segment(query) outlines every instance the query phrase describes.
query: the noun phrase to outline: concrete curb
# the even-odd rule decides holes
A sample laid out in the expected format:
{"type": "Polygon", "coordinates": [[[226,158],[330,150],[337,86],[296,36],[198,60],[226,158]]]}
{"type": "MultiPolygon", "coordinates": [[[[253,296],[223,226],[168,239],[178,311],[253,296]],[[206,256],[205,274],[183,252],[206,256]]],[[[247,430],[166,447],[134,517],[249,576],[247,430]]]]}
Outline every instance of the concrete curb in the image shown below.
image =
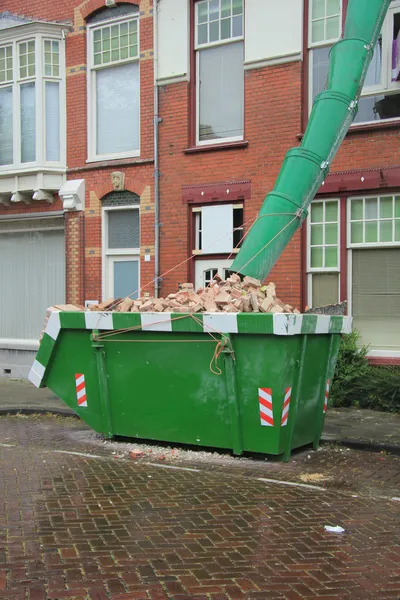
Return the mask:
{"type": "Polygon", "coordinates": [[[321,444],[327,444],[332,443],[337,444],[353,449],[359,450],[363,450],[375,452],[380,452],[384,451],[397,456],[400,456],[400,445],[396,444],[389,443],[370,440],[362,440],[343,438],[327,438],[321,437],[321,444]]]}

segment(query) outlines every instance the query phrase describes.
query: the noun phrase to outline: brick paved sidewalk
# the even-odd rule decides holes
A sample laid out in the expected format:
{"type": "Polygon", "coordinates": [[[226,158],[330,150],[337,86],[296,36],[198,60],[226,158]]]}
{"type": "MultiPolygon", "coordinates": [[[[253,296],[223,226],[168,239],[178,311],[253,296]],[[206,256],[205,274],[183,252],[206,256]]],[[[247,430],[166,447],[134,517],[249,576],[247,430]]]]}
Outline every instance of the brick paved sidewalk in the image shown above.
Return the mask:
{"type": "MultiPolygon", "coordinates": [[[[384,449],[400,454],[400,415],[367,410],[347,409],[330,409],[327,414],[322,441],[341,442],[355,447],[377,449],[384,449]]],[[[74,415],[73,411],[58,398],[48,388],[36,389],[30,382],[23,380],[13,380],[5,378],[0,378],[0,414],[15,413],[21,411],[25,413],[34,412],[50,412],[56,414],[74,415]]]]}
{"type": "Polygon", "coordinates": [[[0,377],[0,414],[13,414],[18,412],[22,412],[26,414],[30,412],[50,412],[54,414],[74,415],[73,411],[47,388],[38,389],[27,380],[15,380],[4,377],[0,377]]]}
{"type": "Polygon", "coordinates": [[[290,465],[261,463],[264,480],[258,471],[243,475],[239,469],[214,470],[212,463],[200,469],[190,463],[179,467],[129,459],[114,459],[107,445],[88,441],[86,426],[80,420],[37,417],[2,417],[0,421],[0,507],[0,600],[396,600],[400,595],[400,504],[394,500],[371,497],[360,490],[354,474],[359,473],[382,493],[392,477],[400,472],[400,458],[349,450],[336,451],[328,448],[302,457],[290,465]],[[345,477],[352,487],[346,492],[338,491],[335,480],[330,490],[317,486],[287,486],[307,469],[320,470],[322,462],[329,463],[336,477],[345,477]],[[324,525],[341,525],[345,530],[343,534],[327,533],[324,525]],[[385,481],[383,490],[378,481],[382,475],[385,481]]]}

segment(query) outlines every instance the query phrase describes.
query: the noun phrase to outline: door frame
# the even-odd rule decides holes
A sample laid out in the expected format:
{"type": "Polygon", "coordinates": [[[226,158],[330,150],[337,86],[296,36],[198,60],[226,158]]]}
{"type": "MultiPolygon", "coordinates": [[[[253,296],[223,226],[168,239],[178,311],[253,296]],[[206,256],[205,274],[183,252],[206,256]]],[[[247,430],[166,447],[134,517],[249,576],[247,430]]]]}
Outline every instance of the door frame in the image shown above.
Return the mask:
{"type": "Polygon", "coordinates": [[[110,211],[127,210],[137,210],[139,214],[139,239],[140,237],[140,206],[138,205],[107,206],[102,208],[102,287],[102,300],[113,297],[113,293],[108,294],[113,288],[113,277],[109,276],[114,273],[112,267],[116,259],[130,261],[138,261],[138,289],[140,290],[141,271],[140,266],[140,248],[126,248],[108,249],[108,214],[110,211]]]}

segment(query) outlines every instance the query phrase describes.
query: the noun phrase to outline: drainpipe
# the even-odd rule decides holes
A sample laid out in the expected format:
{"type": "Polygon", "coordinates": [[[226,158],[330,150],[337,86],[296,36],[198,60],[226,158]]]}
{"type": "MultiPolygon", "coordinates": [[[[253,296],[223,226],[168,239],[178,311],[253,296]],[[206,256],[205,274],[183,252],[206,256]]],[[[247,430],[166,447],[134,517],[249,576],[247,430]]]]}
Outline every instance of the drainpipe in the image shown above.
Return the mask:
{"type": "Polygon", "coordinates": [[[159,166],[159,124],[162,120],[158,116],[159,108],[158,81],[158,9],[160,0],[154,0],[153,7],[153,21],[154,51],[153,55],[154,73],[154,176],[154,188],[155,220],[154,224],[155,232],[155,257],[154,262],[155,298],[159,297],[160,285],[160,281],[159,277],[160,273],[160,217],[159,194],[159,181],[160,177],[159,166]]]}

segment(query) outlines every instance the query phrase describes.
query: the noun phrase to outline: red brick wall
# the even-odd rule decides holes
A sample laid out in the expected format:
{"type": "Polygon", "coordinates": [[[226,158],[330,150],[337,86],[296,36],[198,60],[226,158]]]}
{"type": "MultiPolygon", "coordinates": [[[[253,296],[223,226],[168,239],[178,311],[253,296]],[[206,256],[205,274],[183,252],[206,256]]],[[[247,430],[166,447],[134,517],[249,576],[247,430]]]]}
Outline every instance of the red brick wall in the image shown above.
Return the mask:
{"type": "MultiPolygon", "coordinates": [[[[187,154],[183,152],[189,145],[190,87],[188,83],[178,83],[160,88],[160,128],[161,272],[169,270],[192,254],[188,239],[189,207],[182,202],[182,185],[245,180],[251,180],[251,197],[245,200],[245,221],[254,219],[267,192],[271,190],[286,152],[291,147],[298,145],[296,135],[300,132],[302,104],[302,64],[297,62],[247,71],[245,78],[245,137],[249,146],[242,148],[187,154]]],[[[145,54],[141,61],[141,158],[145,161],[111,161],[106,165],[87,165],[87,111],[86,34],[83,21],[90,13],[105,6],[103,0],[49,2],[45,0],[7,0],[5,9],[17,14],[44,19],[70,20],[75,28],[67,35],[66,46],[67,76],[67,148],[69,179],[86,178],[86,208],[84,216],[70,215],[66,218],[67,282],[68,301],[101,298],[101,196],[110,190],[111,172],[117,170],[125,172],[127,188],[143,196],[141,215],[142,247],[152,249],[152,262],[141,262],[141,285],[152,280],[154,273],[153,119],[153,64],[151,53],[153,45],[152,0],[138,0],[141,12],[141,52],[145,54]]],[[[378,129],[371,131],[350,133],[333,164],[332,171],[399,164],[398,129],[378,129]]],[[[269,278],[277,283],[279,295],[286,301],[301,306],[301,242],[299,233],[291,242],[269,278]]],[[[164,277],[161,291],[163,295],[175,289],[177,282],[188,279],[190,270],[187,264],[164,277]]],[[[30,207],[0,208],[0,214],[61,210],[61,204],[58,199],[52,206],[34,201],[30,207]]]]}
{"type": "MultiPolygon", "coordinates": [[[[189,256],[191,252],[188,241],[188,228],[189,208],[182,203],[182,185],[247,180],[251,180],[251,198],[245,200],[244,221],[254,219],[267,192],[271,190],[285,154],[290,147],[297,145],[296,134],[300,132],[301,98],[301,63],[288,64],[247,71],[245,78],[245,138],[249,143],[247,148],[243,148],[186,154],[182,151],[189,146],[188,129],[190,90],[188,83],[178,83],[160,88],[160,113],[163,119],[160,129],[160,169],[162,174],[160,184],[162,234],[161,239],[161,271],[165,272],[189,256]]],[[[300,237],[296,236],[269,277],[278,284],[278,294],[287,301],[300,306],[300,237]]],[[[165,277],[162,288],[163,294],[173,290],[177,282],[188,279],[189,266],[186,264],[165,277]]]]}
{"type": "MultiPolygon", "coordinates": [[[[68,302],[82,302],[86,299],[102,299],[102,246],[101,197],[112,190],[111,175],[114,170],[125,172],[126,189],[145,196],[141,213],[141,247],[151,249],[151,262],[141,261],[141,282],[145,283],[154,279],[154,220],[153,163],[153,21],[151,15],[153,0],[123,0],[133,4],[138,4],[141,12],[140,34],[141,136],[141,155],[139,160],[109,161],[105,167],[98,164],[87,165],[87,43],[85,27],[85,19],[93,12],[106,6],[104,0],[63,0],[59,2],[49,2],[45,0],[7,0],[6,9],[14,14],[49,20],[67,20],[73,24],[73,28],[66,38],[67,98],[67,179],[85,178],[86,182],[86,208],[84,215],[75,213],[66,215],[66,286],[68,302]]],[[[3,209],[0,204],[0,214],[23,213],[62,210],[62,203],[58,200],[52,205],[32,201],[31,206],[17,206],[3,209]]]]}
{"type": "Polygon", "coordinates": [[[356,169],[400,165],[399,127],[386,129],[384,123],[382,127],[369,130],[359,131],[351,129],[347,137],[344,141],[333,163],[331,171],[336,171],[356,169]]]}

